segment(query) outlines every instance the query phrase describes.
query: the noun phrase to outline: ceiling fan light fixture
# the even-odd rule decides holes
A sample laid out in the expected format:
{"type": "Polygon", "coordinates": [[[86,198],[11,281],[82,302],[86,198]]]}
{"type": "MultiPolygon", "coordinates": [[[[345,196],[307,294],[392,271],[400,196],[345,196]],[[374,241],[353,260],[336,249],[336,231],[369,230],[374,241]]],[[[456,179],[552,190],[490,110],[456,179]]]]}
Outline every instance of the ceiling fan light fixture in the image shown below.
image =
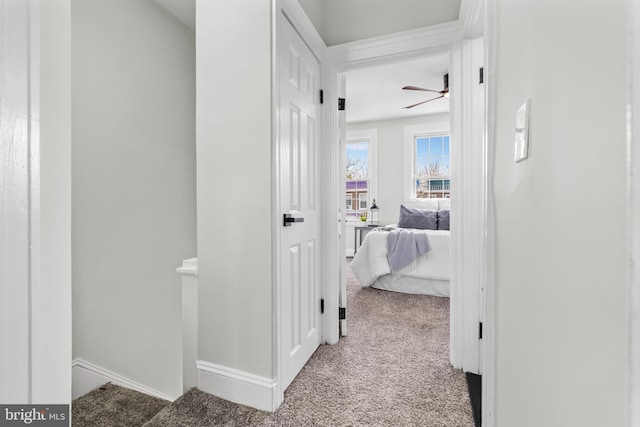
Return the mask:
{"type": "Polygon", "coordinates": [[[440,96],[408,106],[402,108],[409,109],[426,103],[432,101],[443,98],[449,98],[449,86],[448,73],[443,76],[444,84],[444,90],[440,91],[435,90],[431,89],[427,89],[415,86],[405,86],[401,89],[406,90],[421,91],[432,92],[440,94],[440,96]]]}

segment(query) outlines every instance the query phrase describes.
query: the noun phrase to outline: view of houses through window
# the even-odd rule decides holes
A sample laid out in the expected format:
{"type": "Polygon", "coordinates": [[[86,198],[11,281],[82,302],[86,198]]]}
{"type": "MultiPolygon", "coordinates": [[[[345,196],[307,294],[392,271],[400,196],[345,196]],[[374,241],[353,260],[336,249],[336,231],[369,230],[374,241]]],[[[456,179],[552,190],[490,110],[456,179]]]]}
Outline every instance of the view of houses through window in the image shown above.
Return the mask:
{"type": "Polygon", "coordinates": [[[449,135],[430,135],[428,136],[415,136],[415,180],[416,186],[415,190],[416,198],[450,198],[450,139],[449,135]]]}
{"type": "Polygon", "coordinates": [[[346,143],[346,193],[345,205],[347,217],[358,217],[361,212],[366,212],[368,208],[369,168],[369,145],[368,141],[355,141],[346,143]]]}
{"type": "MultiPolygon", "coordinates": [[[[414,148],[414,165],[415,198],[450,198],[450,136],[444,133],[436,134],[422,134],[413,136],[414,148]]],[[[370,144],[368,140],[360,139],[346,142],[346,171],[345,206],[347,218],[358,218],[362,212],[366,214],[369,208],[369,194],[371,186],[370,165],[370,144]]]]}

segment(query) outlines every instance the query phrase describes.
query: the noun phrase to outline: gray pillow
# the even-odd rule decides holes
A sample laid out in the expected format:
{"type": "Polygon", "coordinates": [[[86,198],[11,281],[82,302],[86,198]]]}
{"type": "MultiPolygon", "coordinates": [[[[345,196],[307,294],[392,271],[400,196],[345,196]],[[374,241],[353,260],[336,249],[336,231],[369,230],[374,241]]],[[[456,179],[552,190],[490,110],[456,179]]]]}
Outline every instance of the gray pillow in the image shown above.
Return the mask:
{"type": "Polygon", "coordinates": [[[398,227],[403,228],[425,229],[436,230],[437,228],[437,212],[433,210],[418,209],[414,208],[409,208],[401,204],[398,227]]]}
{"type": "Polygon", "coordinates": [[[440,230],[449,230],[450,228],[450,210],[439,210],[437,213],[438,222],[438,226],[437,229],[440,230]]]}

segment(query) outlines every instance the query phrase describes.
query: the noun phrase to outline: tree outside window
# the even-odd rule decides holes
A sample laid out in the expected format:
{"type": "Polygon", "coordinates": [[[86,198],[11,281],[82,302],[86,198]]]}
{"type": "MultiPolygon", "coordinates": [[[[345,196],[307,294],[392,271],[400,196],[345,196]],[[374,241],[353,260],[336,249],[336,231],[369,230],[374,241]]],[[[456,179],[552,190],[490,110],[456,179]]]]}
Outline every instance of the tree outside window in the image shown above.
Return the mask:
{"type": "Polygon", "coordinates": [[[414,167],[415,173],[415,193],[417,198],[450,198],[450,139],[449,135],[430,135],[428,136],[419,136],[415,137],[415,163],[414,167]]]}

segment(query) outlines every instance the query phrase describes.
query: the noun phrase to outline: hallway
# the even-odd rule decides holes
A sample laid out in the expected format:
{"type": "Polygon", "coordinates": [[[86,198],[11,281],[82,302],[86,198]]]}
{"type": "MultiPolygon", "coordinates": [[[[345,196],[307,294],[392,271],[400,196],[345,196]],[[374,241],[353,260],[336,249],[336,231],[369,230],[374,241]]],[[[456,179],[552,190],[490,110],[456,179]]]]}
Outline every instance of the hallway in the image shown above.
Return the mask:
{"type": "MultiPolygon", "coordinates": [[[[408,426],[422,425],[459,427],[474,426],[464,373],[451,368],[448,359],[449,320],[448,299],[421,295],[411,295],[360,287],[351,270],[347,267],[348,289],[349,335],[335,345],[321,345],[285,393],[285,401],[274,414],[232,403],[193,389],[157,413],[145,426],[181,426],[188,427],[218,425],[257,426],[300,426],[304,425],[325,426],[363,425],[408,426]]],[[[83,401],[81,405],[75,404],[74,427],[92,426],[94,419],[110,420],[112,426],[128,426],[127,420],[144,419],[141,413],[149,410],[143,398],[130,398],[128,402],[117,402],[106,405],[98,397],[94,403],[83,401]],[[81,415],[80,411],[92,412],[90,418],[81,415]],[[129,416],[123,417],[122,411],[132,411],[129,416]],[[109,407],[112,413],[100,412],[109,407]]]]}
{"type": "Polygon", "coordinates": [[[193,389],[160,412],[145,425],[154,426],[257,425],[292,425],[361,426],[384,425],[403,426],[418,425],[463,427],[474,426],[464,373],[451,368],[449,361],[449,299],[420,295],[411,295],[360,287],[351,270],[347,267],[348,289],[349,335],[333,346],[322,344],[285,393],[285,401],[275,413],[271,414],[226,401],[197,390],[193,389]]]}

